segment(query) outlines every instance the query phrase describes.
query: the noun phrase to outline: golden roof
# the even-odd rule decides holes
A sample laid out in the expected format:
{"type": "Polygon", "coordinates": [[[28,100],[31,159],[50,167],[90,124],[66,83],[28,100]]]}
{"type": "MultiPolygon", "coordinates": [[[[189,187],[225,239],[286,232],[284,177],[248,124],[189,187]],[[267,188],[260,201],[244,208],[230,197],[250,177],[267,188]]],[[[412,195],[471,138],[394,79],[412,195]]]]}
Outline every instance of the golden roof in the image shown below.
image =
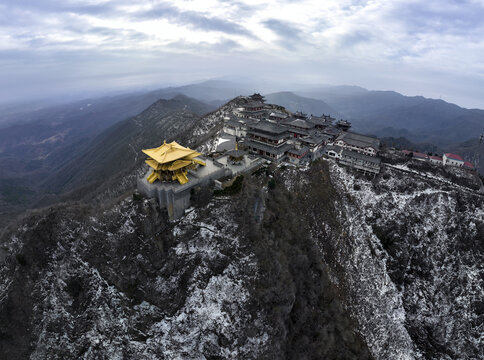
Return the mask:
{"type": "Polygon", "coordinates": [[[143,152],[158,163],[161,164],[172,162],[179,159],[187,160],[191,160],[202,154],[194,150],[184,147],[180,145],[174,141],[167,144],[165,140],[164,144],[156,148],[142,150],[143,152]]]}

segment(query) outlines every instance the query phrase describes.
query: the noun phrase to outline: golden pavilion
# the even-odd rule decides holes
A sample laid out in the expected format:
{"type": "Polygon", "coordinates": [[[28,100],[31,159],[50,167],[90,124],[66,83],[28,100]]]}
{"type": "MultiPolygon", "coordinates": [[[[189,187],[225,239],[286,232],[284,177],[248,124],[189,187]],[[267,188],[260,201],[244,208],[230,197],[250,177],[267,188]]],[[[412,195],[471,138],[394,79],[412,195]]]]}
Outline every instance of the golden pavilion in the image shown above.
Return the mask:
{"type": "Polygon", "coordinates": [[[186,184],[189,180],[187,176],[188,170],[194,169],[199,165],[205,166],[206,163],[196,157],[201,156],[201,153],[180,145],[174,141],[170,143],[164,142],[162,145],[156,148],[142,150],[149,158],[145,161],[153,170],[147,178],[148,183],[152,183],[158,179],[161,181],[173,181],[178,180],[180,184],[186,184]]]}

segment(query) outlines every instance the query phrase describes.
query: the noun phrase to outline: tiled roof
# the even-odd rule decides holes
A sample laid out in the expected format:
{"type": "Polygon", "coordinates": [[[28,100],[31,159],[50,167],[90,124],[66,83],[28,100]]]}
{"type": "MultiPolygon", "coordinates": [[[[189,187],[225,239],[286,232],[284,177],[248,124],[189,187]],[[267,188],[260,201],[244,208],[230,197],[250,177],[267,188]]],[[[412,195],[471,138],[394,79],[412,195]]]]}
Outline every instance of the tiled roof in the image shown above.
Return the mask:
{"type": "Polygon", "coordinates": [[[341,130],[335,129],[337,128],[330,126],[332,127],[328,127],[324,129],[323,128],[323,132],[330,135],[336,135],[340,134],[341,130]]]}
{"type": "Polygon", "coordinates": [[[281,126],[275,123],[263,120],[262,120],[256,124],[252,125],[251,126],[252,129],[274,134],[281,134],[286,132],[287,128],[281,126]]]}
{"type": "Polygon", "coordinates": [[[308,122],[308,121],[301,119],[290,119],[286,121],[282,124],[292,127],[295,127],[307,129],[313,128],[314,126],[313,124],[308,122]]]}
{"type": "Polygon", "coordinates": [[[316,133],[312,133],[310,136],[297,139],[299,140],[299,141],[310,144],[321,144],[331,139],[331,137],[325,134],[316,133]]]}
{"type": "Polygon", "coordinates": [[[252,129],[247,132],[247,134],[254,136],[257,136],[273,140],[280,140],[285,139],[289,136],[285,133],[276,134],[263,131],[260,131],[256,129],[252,129]]]}
{"type": "Polygon", "coordinates": [[[474,165],[471,163],[467,161],[465,163],[464,161],[464,166],[471,169],[474,169],[474,165]]]}
{"type": "Polygon", "coordinates": [[[340,153],[343,148],[339,146],[333,145],[326,145],[325,147],[326,151],[334,151],[340,153]]]}
{"type": "Polygon", "coordinates": [[[307,118],[307,114],[304,113],[300,111],[297,111],[293,113],[295,117],[306,118],[307,118]]]}
{"type": "Polygon", "coordinates": [[[303,147],[299,149],[292,149],[287,152],[293,154],[298,155],[302,155],[306,154],[309,150],[308,147],[303,147]]]}
{"type": "Polygon", "coordinates": [[[462,161],[462,162],[464,161],[461,156],[454,154],[450,153],[446,153],[445,156],[449,159],[455,160],[458,161],[462,161]]]}
{"type": "Polygon", "coordinates": [[[353,151],[346,149],[344,149],[342,153],[344,159],[346,157],[355,159],[368,162],[375,164],[379,164],[381,163],[381,159],[377,157],[371,156],[370,156],[353,151]]]}
{"type": "Polygon", "coordinates": [[[248,141],[244,142],[244,146],[249,147],[253,147],[276,155],[283,154],[287,151],[291,149],[293,146],[289,144],[285,144],[277,147],[268,145],[254,141],[248,141]]]}
{"type": "Polygon", "coordinates": [[[307,121],[315,125],[323,126],[328,124],[324,119],[317,117],[313,117],[313,116],[309,118],[308,117],[307,121]]]}
{"type": "Polygon", "coordinates": [[[429,159],[429,156],[426,154],[418,152],[413,152],[413,157],[421,158],[425,159],[429,159]]]}
{"type": "Polygon", "coordinates": [[[263,102],[259,101],[252,101],[248,102],[245,106],[246,107],[264,107],[265,104],[263,102]]]}
{"type": "Polygon", "coordinates": [[[288,117],[288,115],[284,113],[275,111],[273,112],[271,112],[269,116],[278,118],[282,118],[284,119],[288,117]]]}
{"type": "Polygon", "coordinates": [[[356,133],[350,132],[343,132],[337,137],[336,142],[340,140],[344,141],[345,143],[363,148],[370,147],[375,148],[373,149],[378,150],[380,144],[380,140],[376,138],[356,133]]]}

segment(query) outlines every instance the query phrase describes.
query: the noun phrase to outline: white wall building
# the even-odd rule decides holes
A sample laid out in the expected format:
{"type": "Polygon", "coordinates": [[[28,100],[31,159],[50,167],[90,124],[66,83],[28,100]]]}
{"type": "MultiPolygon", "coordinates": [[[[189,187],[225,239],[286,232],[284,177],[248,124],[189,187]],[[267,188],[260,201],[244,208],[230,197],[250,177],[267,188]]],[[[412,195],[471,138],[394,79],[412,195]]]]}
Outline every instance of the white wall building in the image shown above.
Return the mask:
{"type": "Polygon", "coordinates": [[[443,165],[457,166],[460,167],[464,166],[464,160],[458,155],[450,153],[445,153],[443,156],[443,165]]]}

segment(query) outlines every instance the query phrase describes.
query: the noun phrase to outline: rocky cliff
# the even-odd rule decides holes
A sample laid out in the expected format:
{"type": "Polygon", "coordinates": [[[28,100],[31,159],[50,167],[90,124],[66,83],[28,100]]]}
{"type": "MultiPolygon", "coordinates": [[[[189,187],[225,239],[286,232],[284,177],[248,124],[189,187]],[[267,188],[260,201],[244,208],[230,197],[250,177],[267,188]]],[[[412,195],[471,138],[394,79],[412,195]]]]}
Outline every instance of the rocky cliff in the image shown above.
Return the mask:
{"type": "Polygon", "coordinates": [[[307,169],[280,168],[267,170],[245,179],[240,194],[214,197],[205,192],[193,194],[194,207],[179,222],[171,223],[150,200],[130,197],[103,209],[82,205],[64,204],[30,214],[3,236],[0,293],[0,351],[6,359],[31,357],[37,359],[98,358],[220,359],[224,358],[275,359],[453,359],[478,358],[483,354],[482,309],[484,215],[481,196],[459,190],[431,179],[424,180],[388,169],[377,179],[367,179],[322,159],[307,169]]]}

